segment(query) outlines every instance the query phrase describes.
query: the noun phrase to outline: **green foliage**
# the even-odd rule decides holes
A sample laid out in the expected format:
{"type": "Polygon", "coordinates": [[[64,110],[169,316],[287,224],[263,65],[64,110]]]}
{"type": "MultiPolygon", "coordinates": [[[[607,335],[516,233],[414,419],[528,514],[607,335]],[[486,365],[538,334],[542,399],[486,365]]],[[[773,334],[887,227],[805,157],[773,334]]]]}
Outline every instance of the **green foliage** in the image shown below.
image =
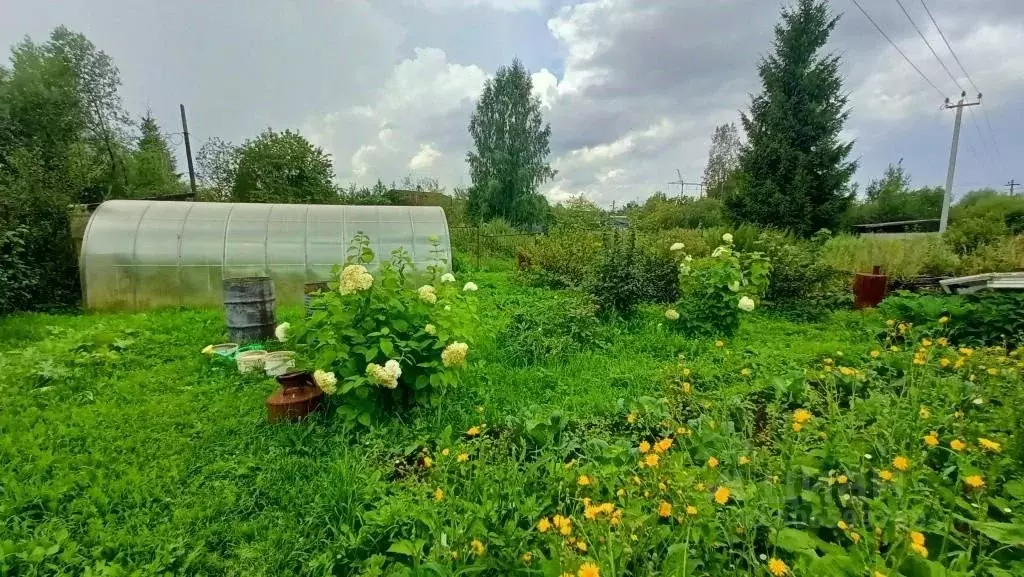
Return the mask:
{"type": "Polygon", "coordinates": [[[789,229],[807,237],[822,228],[834,229],[851,201],[847,186],[857,164],[847,161],[853,143],[839,141],[840,134],[848,115],[847,102],[839,69],[840,59],[835,55],[819,56],[838,20],[831,15],[828,3],[821,0],[798,0],[793,7],[783,9],[781,22],[775,28],[774,52],[763,59],[758,68],[764,90],[752,100],[749,113],[741,116],[748,143],[740,154],[740,182],[736,193],[726,200],[726,206],[733,220],[789,229]]]}
{"type": "Polygon", "coordinates": [[[586,296],[578,293],[556,293],[547,298],[533,300],[514,307],[507,324],[496,337],[497,344],[507,362],[512,366],[518,367],[547,362],[556,362],[600,345],[602,341],[601,325],[597,317],[597,309],[592,300],[586,296]]]}
{"type": "Polygon", "coordinates": [[[538,191],[539,186],[554,177],[555,173],[546,160],[550,153],[550,126],[542,121],[539,97],[532,94],[532,79],[520,60],[515,59],[511,66],[501,66],[493,78],[487,80],[470,121],[469,130],[475,148],[466,155],[473,184],[467,199],[467,214],[475,221],[487,221],[497,217],[518,226],[529,226],[543,222],[547,218],[548,202],[538,191]]]}
{"type": "Polygon", "coordinates": [[[875,265],[881,266],[883,273],[896,280],[910,279],[920,275],[951,276],[959,267],[959,259],[939,235],[931,234],[919,234],[900,236],[878,235],[864,235],[858,236],[838,235],[826,242],[821,251],[821,259],[824,264],[852,275],[861,272],[870,272],[875,265]]]}
{"type": "Polygon", "coordinates": [[[133,197],[153,197],[179,192],[183,185],[176,171],[176,162],[168,143],[162,134],[154,118],[148,113],[140,121],[140,131],[141,135],[136,148],[128,159],[128,182],[133,197]]]}
{"type": "Polygon", "coordinates": [[[802,318],[818,318],[830,311],[851,305],[850,275],[820,261],[819,253],[824,240],[816,242],[801,240],[784,233],[768,230],[760,235],[758,246],[771,263],[771,281],[764,296],[766,301],[802,318]]]}
{"type": "Polygon", "coordinates": [[[12,230],[0,230],[0,260],[4,263],[0,270],[0,315],[27,308],[33,300],[33,291],[38,287],[40,280],[38,271],[30,265],[25,239],[30,234],[27,227],[21,226],[12,230]]]}
{"type": "Polygon", "coordinates": [[[945,234],[946,241],[959,255],[966,255],[975,251],[984,245],[996,242],[1008,235],[1008,230],[1003,220],[989,216],[987,217],[969,217],[956,220],[950,225],[945,234]]]}
{"type": "Polygon", "coordinates": [[[714,198],[694,199],[689,197],[681,198],[676,197],[668,198],[662,193],[656,193],[647,199],[643,205],[627,211],[631,227],[642,232],[655,232],[668,229],[685,228],[691,229],[713,227],[723,227],[726,223],[722,202],[714,198]]]}
{"type": "MultiPolygon", "coordinates": [[[[459,382],[458,370],[465,362],[465,350],[459,358],[449,356],[465,345],[464,327],[472,324],[474,317],[472,302],[454,287],[454,276],[444,274],[447,262],[439,261],[429,269],[428,284],[415,289],[412,285],[418,279],[410,257],[402,247],[393,251],[390,261],[383,263],[373,278],[364,267],[375,259],[368,237],[360,232],[352,241],[344,269],[335,268],[340,282],[316,300],[317,309],[307,321],[299,325],[295,338],[300,353],[314,369],[333,372],[337,380],[337,392],[342,400],[338,411],[346,420],[367,426],[384,410],[393,410],[420,403],[437,406],[446,390],[459,382]]],[[[435,254],[441,254],[440,249],[435,243],[435,254]]]]}
{"type": "Polygon", "coordinates": [[[680,229],[661,230],[655,233],[646,233],[638,235],[638,243],[653,251],[671,252],[670,247],[676,243],[682,243],[686,253],[696,258],[708,256],[711,251],[708,240],[715,246],[720,245],[721,233],[710,237],[706,231],[694,229],[680,229]]]}
{"type": "Polygon", "coordinates": [[[231,202],[251,202],[325,204],[336,203],[338,199],[333,183],[334,177],[333,167],[329,156],[320,148],[314,146],[298,133],[287,130],[278,133],[268,129],[257,138],[246,142],[238,150],[230,198],[231,202]]]}
{"type": "Polygon", "coordinates": [[[601,233],[571,226],[567,227],[556,226],[548,234],[538,237],[532,246],[526,247],[523,252],[526,266],[524,273],[530,284],[552,288],[567,288],[584,289],[589,285],[592,272],[601,258],[602,240],[601,233]]]}
{"type": "Polygon", "coordinates": [[[931,335],[948,337],[951,341],[962,345],[1016,348],[1024,343],[1024,294],[1018,292],[986,291],[969,295],[937,295],[919,294],[902,291],[884,300],[881,306],[882,313],[895,320],[908,322],[931,335]]]}
{"type": "MultiPolygon", "coordinates": [[[[631,316],[645,295],[645,291],[641,277],[635,233],[620,234],[616,232],[606,236],[600,260],[595,269],[589,291],[600,315],[607,317],[614,315],[625,317],[631,316]]],[[[670,263],[669,272],[673,271],[670,263]]]]}
{"type": "MultiPolygon", "coordinates": [[[[903,168],[901,162],[895,165],[890,164],[881,178],[871,182],[866,191],[866,197],[863,202],[853,202],[844,218],[844,225],[849,226],[875,223],[930,219],[936,219],[940,216],[944,193],[944,189],[940,187],[925,187],[914,190],[910,188],[910,178],[903,168]]],[[[925,230],[936,230],[938,226],[932,227],[925,226],[925,230]]]]}
{"type": "Polygon", "coordinates": [[[739,168],[739,155],[742,145],[734,122],[716,126],[712,137],[708,160],[704,172],[704,182],[707,188],[707,197],[714,199],[726,199],[735,192],[735,187],[739,179],[737,172],[739,168]]]}
{"type": "Polygon", "coordinates": [[[681,298],[674,309],[669,309],[665,315],[668,321],[689,334],[704,336],[729,336],[739,329],[741,311],[745,309],[753,310],[757,302],[767,290],[772,264],[759,252],[745,253],[734,249],[731,235],[723,235],[724,244],[715,249],[711,256],[694,260],[680,251],[681,259],[679,273],[681,298]]]}
{"type": "Polygon", "coordinates": [[[951,221],[955,224],[959,219],[980,218],[1002,220],[1009,231],[1015,235],[1024,233],[1024,197],[1017,195],[1011,195],[990,189],[983,189],[970,192],[953,207],[951,213],[951,221]]]}
{"type": "Polygon", "coordinates": [[[983,245],[973,252],[963,258],[958,273],[964,275],[970,275],[988,272],[1011,272],[1024,270],[1024,236],[1017,236],[1013,237],[1005,237],[983,245]]]}

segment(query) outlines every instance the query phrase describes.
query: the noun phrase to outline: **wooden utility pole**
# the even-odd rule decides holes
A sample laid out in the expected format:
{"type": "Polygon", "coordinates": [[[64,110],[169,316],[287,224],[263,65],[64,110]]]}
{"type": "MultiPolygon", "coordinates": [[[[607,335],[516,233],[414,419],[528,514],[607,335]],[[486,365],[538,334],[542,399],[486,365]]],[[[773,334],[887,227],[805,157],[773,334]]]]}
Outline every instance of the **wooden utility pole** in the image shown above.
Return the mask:
{"type": "Polygon", "coordinates": [[[187,125],[186,114],[184,105],[180,104],[180,111],[183,134],[190,180],[190,187],[194,201],[196,198],[196,183],[194,167],[190,143],[190,138],[187,125]]]}
{"type": "Polygon", "coordinates": [[[961,97],[956,104],[951,104],[948,97],[943,106],[944,109],[956,109],[955,121],[944,195],[941,214],[939,232],[943,233],[947,230],[953,183],[955,175],[955,168],[958,151],[958,146],[963,109],[970,106],[976,106],[981,104],[981,94],[978,95],[978,100],[971,102],[966,100],[966,92],[962,92],[961,97]]]}

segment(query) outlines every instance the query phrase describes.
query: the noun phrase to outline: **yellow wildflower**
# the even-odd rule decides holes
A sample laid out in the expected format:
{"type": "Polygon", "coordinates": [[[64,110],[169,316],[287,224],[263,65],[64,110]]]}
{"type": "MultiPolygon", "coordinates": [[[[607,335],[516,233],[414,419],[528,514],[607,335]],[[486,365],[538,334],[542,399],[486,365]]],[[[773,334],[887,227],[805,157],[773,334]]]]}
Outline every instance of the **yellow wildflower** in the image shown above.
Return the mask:
{"type": "Polygon", "coordinates": [[[845,474],[841,474],[836,478],[836,482],[841,485],[847,484],[848,482],[848,478],[845,474]]]}
{"type": "Polygon", "coordinates": [[[698,514],[698,510],[695,506],[691,505],[688,505],[685,509],[686,514],[689,516],[694,516],[698,514]]]}
{"type": "Polygon", "coordinates": [[[979,438],[978,441],[979,446],[984,450],[994,452],[1001,452],[1001,444],[997,442],[990,440],[986,438],[979,438]]]}
{"type": "Polygon", "coordinates": [[[939,325],[944,325],[948,323],[950,319],[949,318],[948,316],[941,316],[938,320],[939,325]]]}
{"type": "Polygon", "coordinates": [[[442,450],[441,454],[444,456],[449,456],[450,452],[450,448],[446,448],[442,450]]]}
{"type": "Polygon", "coordinates": [[[672,505],[666,501],[662,501],[659,506],[658,513],[661,518],[666,518],[670,516],[672,512],[672,505]]]}
{"type": "Polygon", "coordinates": [[[469,457],[468,453],[462,452],[464,453],[460,453],[457,457],[457,461],[461,463],[469,461],[469,457]]]}
{"type": "Polygon", "coordinates": [[[887,327],[891,327],[895,326],[896,322],[896,321],[892,319],[888,319],[886,322],[887,327]]]}
{"type": "Polygon", "coordinates": [[[964,483],[968,488],[973,489],[978,489],[982,488],[985,484],[982,476],[978,475],[972,475],[964,478],[964,483]]]}
{"type": "Polygon", "coordinates": [[[622,511],[621,509],[617,509],[611,513],[611,517],[609,522],[611,526],[617,526],[621,523],[622,511]]]}
{"type": "Polygon", "coordinates": [[[572,531],[572,522],[570,518],[559,515],[555,515],[552,520],[554,525],[558,530],[561,535],[566,536],[570,535],[572,531]]]}
{"type": "Polygon", "coordinates": [[[909,460],[904,456],[898,456],[893,459],[892,463],[893,467],[900,471],[906,471],[909,467],[909,460]]]}
{"type": "Polygon", "coordinates": [[[792,428],[794,432],[799,432],[802,430],[803,426],[801,423],[792,423],[792,428]]]}
{"type": "Polygon", "coordinates": [[[582,552],[587,552],[588,548],[587,544],[584,540],[580,539],[581,540],[576,541],[575,546],[582,552]]]}
{"type": "Polygon", "coordinates": [[[681,387],[684,394],[690,394],[692,390],[692,384],[689,382],[684,382],[681,387]]]}
{"type": "Polygon", "coordinates": [[[592,484],[592,479],[586,475],[580,475],[577,480],[577,484],[581,486],[587,486],[592,484]]]}
{"type": "Polygon", "coordinates": [[[527,564],[530,564],[532,560],[532,553],[530,552],[526,552],[521,555],[521,557],[522,561],[527,564]]]}
{"type": "Polygon", "coordinates": [[[720,487],[714,494],[714,498],[715,502],[722,505],[726,504],[729,500],[731,495],[731,491],[725,487],[720,487]]]}
{"type": "Polygon", "coordinates": [[[923,439],[926,445],[930,447],[934,447],[939,444],[939,440],[936,431],[931,431],[930,434],[926,435],[923,439]]]}
{"type": "Polygon", "coordinates": [[[962,452],[966,447],[966,443],[959,439],[955,439],[950,442],[950,447],[953,451],[958,452],[962,452]]]}
{"type": "Polygon", "coordinates": [[[881,354],[880,351],[876,350],[872,350],[870,353],[871,358],[875,358],[877,359],[880,355],[881,354]]]}
{"type": "Polygon", "coordinates": [[[684,368],[682,371],[683,376],[688,377],[691,375],[691,370],[688,368],[684,368]]]}
{"type": "Polygon", "coordinates": [[[927,338],[922,338],[921,343],[922,347],[929,347],[933,344],[931,340],[927,338]]]}
{"type": "Polygon", "coordinates": [[[486,550],[485,545],[477,539],[475,539],[471,542],[471,546],[473,553],[477,556],[483,556],[486,550]]]}
{"type": "Polygon", "coordinates": [[[924,406],[919,407],[919,418],[923,420],[928,420],[931,416],[931,410],[924,406]]]}
{"type": "Polygon", "coordinates": [[[658,467],[660,460],[660,456],[656,454],[652,453],[647,455],[642,462],[643,466],[654,468],[658,467]]]}
{"type": "Polygon", "coordinates": [[[586,562],[581,565],[577,573],[577,577],[600,577],[600,571],[599,567],[595,564],[591,562],[586,562]]]}
{"type": "Polygon", "coordinates": [[[658,453],[664,453],[668,451],[671,447],[673,443],[673,439],[667,437],[657,442],[654,446],[654,450],[658,453]]]}
{"type": "Polygon", "coordinates": [[[745,368],[740,371],[741,375],[745,377],[749,377],[751,375],[751,371],[749,368],[745,368]]]}
{"type": "Polygon", "coordinates": [[[838,528],[844,531],[848,530],[848,524],[841,520],[836,524],[838,528]]]}
{"type": "Polygon", "coordinates": [[[651,447],[650,443],[646,441],[642,441],[639,445],[638,449],[640,453],[645,454],[649,452],[651,448],[651,447]]]}
{"type": "Polygon", "coordinates": [[[470,437],[474,437],[480,435],[481,431],[480,427],[476,426],[474,426],[467,430],[466,435],[470,437]]]}
{"type": "Polygon", "coordinates": [[[854,376],[857,371],[851,367],[841,366],[839,369],[840,373],[845,376],[854,376]]]}
{"type": "Polygon", "coordinates": [[[746,465],[750,463],[750,459],[746,456],[741,456],[738,461],[739,465],[746,465]]]}
{"type": "Polygon", "coordinates": [[[715,346],[718,348],[722,348],[726,345],[725,344],[722,340],[716,340],[715,342],[715,346]]]}
{"type": "Polygon", "coordinates": [[[720,463],[718,459],[713,456],[708,458],[707,463],[707,467],[713,469],[718,467],[720,463]]]}
{"type": "Polygon", "coordinates": [[[910,533],[912,541],[911,549],[923,558],[928,558],[928,551],[924,544],[925,540],[923,534],[915,531],[910,533]]]}
{"type": "Polygon", "coordinates": [[[538,523],[537,527],[538,531],[542,533],[546,533],[551,527],[551,523],[546,517],[541,519],[538,523]]]}
{"type": "Polygon", "coordinates": [[[889,348],[889,350],[894,353],[901,351],[900,350],[900,348],[898,346],[894,345],[889,348]]]}
{"type": "Polygon", "coordinates": [[[441,488],[437,488],[434,493],[433,496],[435,501],[437,502],[441,502],[444,498],[444,493],[442,489],[441,488]]]}
{"type": "Polygon", "coordinates": [[[966,347],[962,347],[958,349],[959,354],[968,357],[972,356],[974,351],[972,348],[966,347]]]}
{"type": "Polygon", "coordinates": [[[939,364],[942,368],[946,368],[952,363],[949,359],[944,357],[939,360],[939,364]]]}
{"type": "Polygon", "coordinates": [[[948,346],[948,339],[945,337],[941,337],[936,340],[937,345],[938,345],[943,347],[948,346]]]}
{"type": "Polygon", "coordinates": [[[432,458],[428,456],[424,456],[423,459],[423,464],[425,468],[429,468],[433,466],[433,462],[432,458]]]}
{"type": "Polygon", "coordinates": [[[630,412],[627,416],[626,418],[628,423],[631,424],[635,423],[637,419],[637,414],[634,412],[630,412]]]}
{"type": "Polygon", "coordinates": [[[799,423],[805,423],[811,420],[813,417],[812,413],[811,413],[805,409],[801,408],[795,410],[792,417],[794,422],[799,423]]]}
{"type": "Polygon", "coordinates": [[[954,368],[956,369],[960,369],[964,367],[965,363],[964,359],[960,358],[958,358],[954,364],[954,368]]]}
{"type": "Polygon", "coordinates": [[[877,473],[881,479],[885,481],[892,481],[894,476],[892,472],[888,470],[881,470],[877,473]]]}
{"type": "Polygon", "coordinates": [[[861,540],[861,537],[859,533],[855,532],[850,532],[848,534],[852,541],[856,544],[861,540]]]}
{"type": "Polygon", "coordinates": [[[788,573],[789,573],[789,568],[782,560],[775,558],[771,558],[768,562],[768,571],[775,577],[782,577],[788,573]]]}

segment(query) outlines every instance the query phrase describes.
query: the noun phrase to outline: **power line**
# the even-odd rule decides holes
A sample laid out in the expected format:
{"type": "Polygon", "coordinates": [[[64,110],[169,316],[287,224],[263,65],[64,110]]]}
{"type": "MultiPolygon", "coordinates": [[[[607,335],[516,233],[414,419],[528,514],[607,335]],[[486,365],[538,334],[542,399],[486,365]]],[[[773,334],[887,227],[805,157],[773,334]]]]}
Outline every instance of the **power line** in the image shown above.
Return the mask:
{"type": "Polygon", "coordinates": [[[875,28],[903,58],[943,99],[947,97],[908,57],[891,39],[882,29],[862,6],[857,0],[851,0],[854,4],[864,15],[871,23],[875,28]]]}
{"type": "Polygon", "coordinates": [[[933,15],[924,0],[920,0],[922,5],[934,26],[962,72],[975,91],[980,93],[981,91],[971,78],[959,58],[956,54],[947,38],[941,29],[933,15]]]}
{"type": "Polygon", "coordinates": [[[958,80],[944,63],[920,29],[909,14],[901,0],[895,0],[904,14],[914,29],[944,70],[952,81],[957,85],[958,89],[964,91],[958,80]]]}

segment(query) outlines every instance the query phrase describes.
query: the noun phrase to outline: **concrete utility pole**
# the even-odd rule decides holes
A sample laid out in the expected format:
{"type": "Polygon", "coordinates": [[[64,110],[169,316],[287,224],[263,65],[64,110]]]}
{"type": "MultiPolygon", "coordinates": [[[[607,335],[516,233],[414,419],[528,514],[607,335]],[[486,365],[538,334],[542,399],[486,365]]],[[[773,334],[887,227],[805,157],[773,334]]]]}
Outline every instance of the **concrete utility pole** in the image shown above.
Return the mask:
{"type": "Polygon", "coordinates": [[[185,108],[183,104],[180,104],[180,112],[185,146],[186,150],[187,164],[189,172],[190,182],[190,189],[193,196],[193,200],[196,200],[196,181],[189,134],[187,124],[185,108]]]}
{"type": "Polygon", "coordinates": [[[1010,179],[1005,186],[1009,188],[1010,189],[1010,193],[1012,196],[1015,192],[1015,187],[1021,185],[1021,183],[1016,183],[1014,179],[1010,179]]]}
{"type": "Polygon", "coordinates": [[[955,174],[955,168],[957,156],[960,131],[963,109],[966,107],[980,105],[982,95],[978,93],[978,100],[971,102],[966,100],[966,92],[964,91],[956,104],[951,104],[948,98],[944,102],[943,109],[956,109],[955,121],[944,196],[941,214],[939,233],[943,233],[947,230],[953,183],[955,174]]]}

